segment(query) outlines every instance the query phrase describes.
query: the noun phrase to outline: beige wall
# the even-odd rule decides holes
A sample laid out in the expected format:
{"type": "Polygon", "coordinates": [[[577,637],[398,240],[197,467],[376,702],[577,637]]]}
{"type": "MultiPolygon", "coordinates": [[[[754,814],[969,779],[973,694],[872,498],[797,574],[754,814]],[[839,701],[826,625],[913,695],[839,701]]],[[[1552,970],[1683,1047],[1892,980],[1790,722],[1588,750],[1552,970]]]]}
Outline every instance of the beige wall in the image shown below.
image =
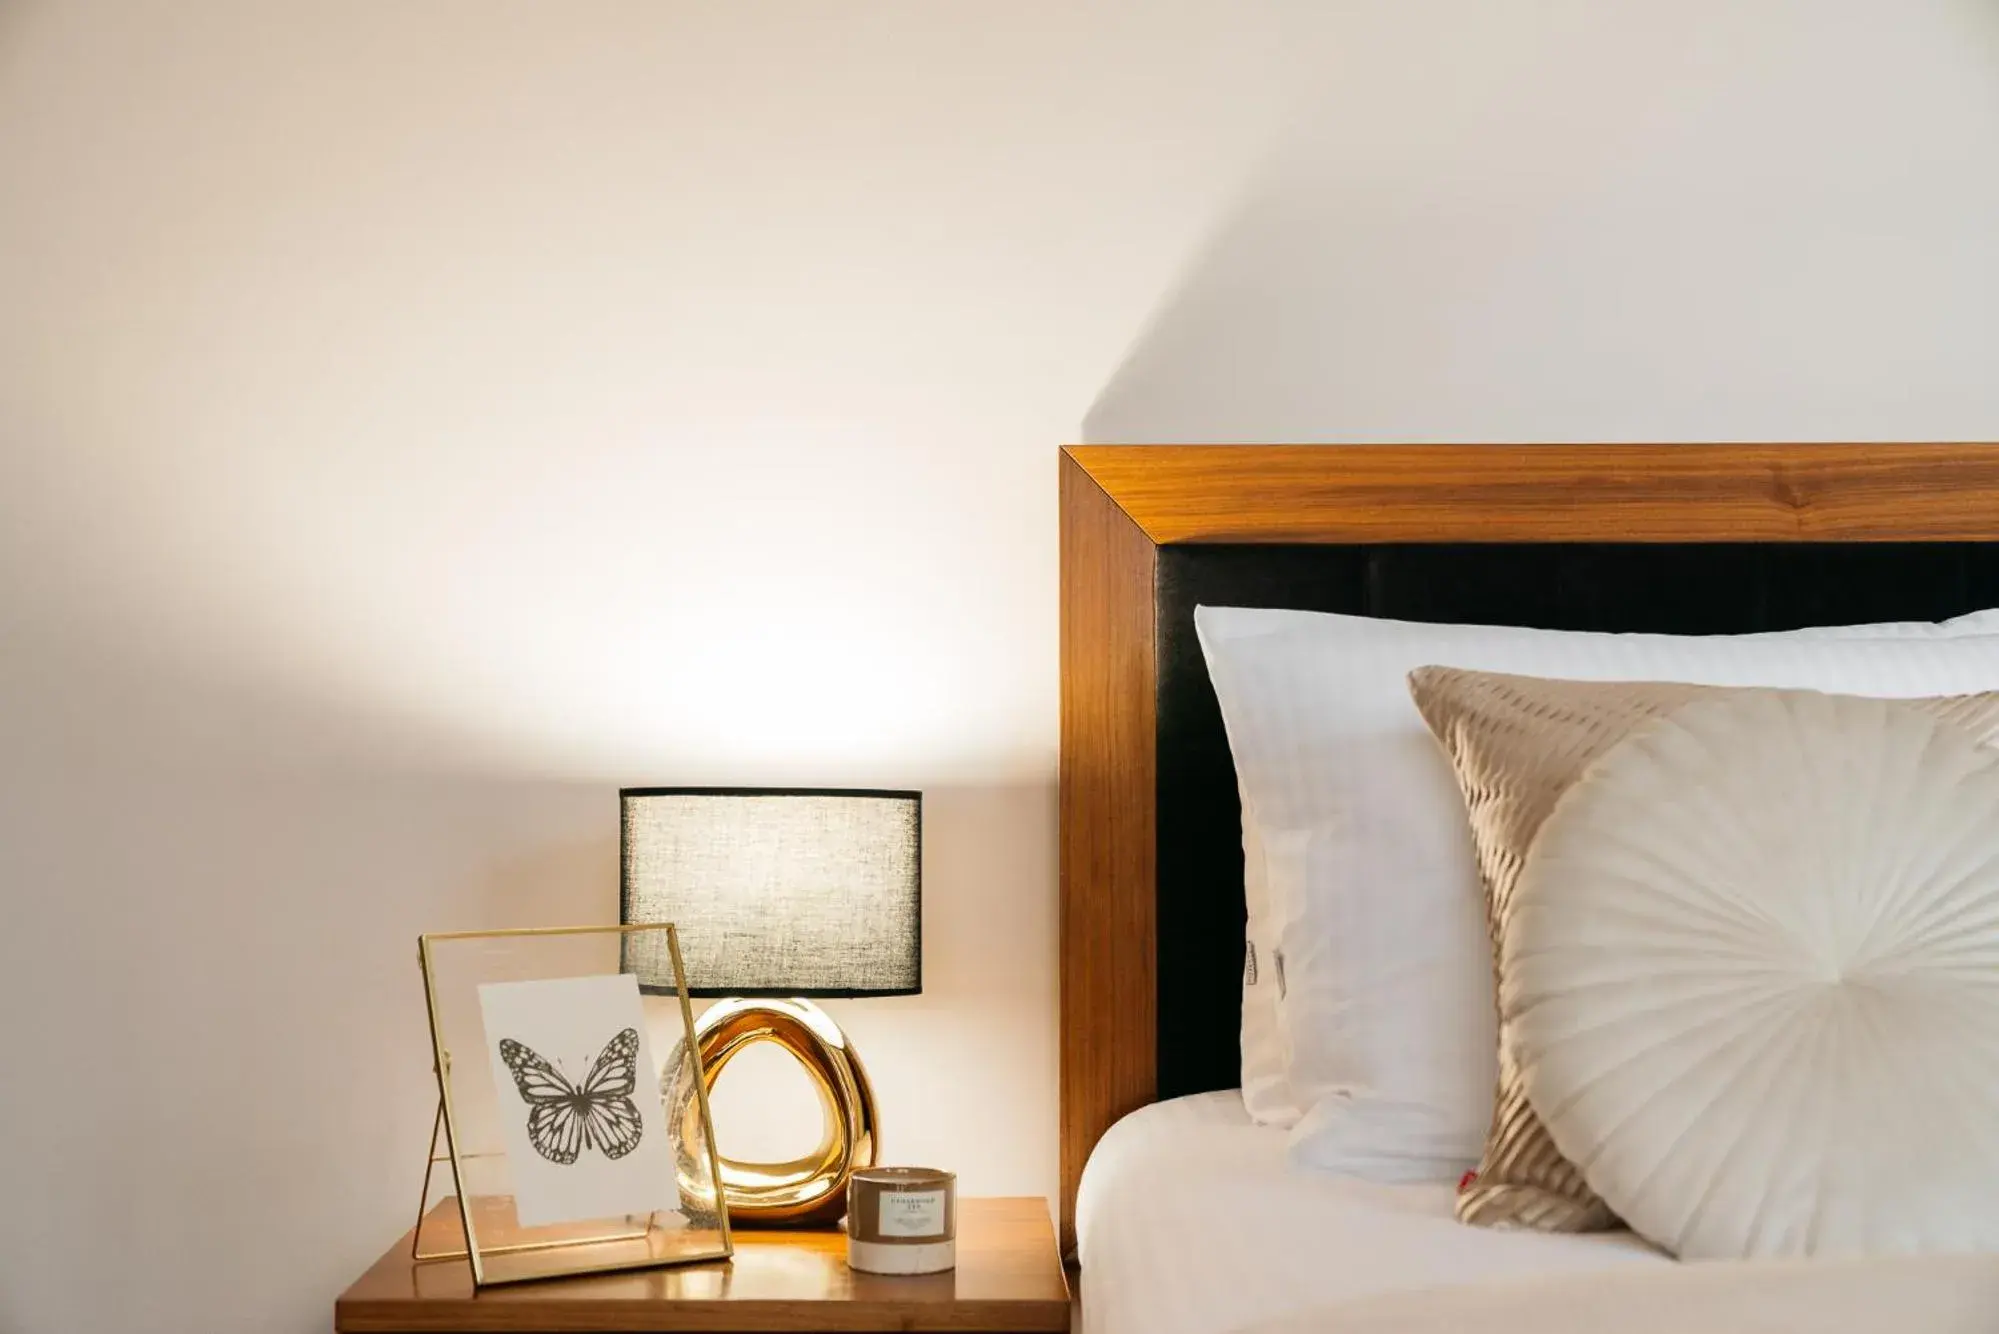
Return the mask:
{"type": "MultiPolygon", "coordinates": [[[[1065,439],[1999,437],[1999,8],[1987,0],[1728,0],[1195,4],[35,3],[0,3],[0,1037],[0,1331],[323,1329],[334,1291],[406,1221],[430,1104],[411,938],[419,930],[588,918],[613,912],[619,782],[874,783],[928,790],[926,995],[841,1009],[876,1069],[894,1156],[957,1167],[970,1191],[1048,1191],[1054,1183],[1054,445],[1065,439]]],[[[739,1144],[784,1134],[740,1087],[726,1103],[739,1144]]]]}

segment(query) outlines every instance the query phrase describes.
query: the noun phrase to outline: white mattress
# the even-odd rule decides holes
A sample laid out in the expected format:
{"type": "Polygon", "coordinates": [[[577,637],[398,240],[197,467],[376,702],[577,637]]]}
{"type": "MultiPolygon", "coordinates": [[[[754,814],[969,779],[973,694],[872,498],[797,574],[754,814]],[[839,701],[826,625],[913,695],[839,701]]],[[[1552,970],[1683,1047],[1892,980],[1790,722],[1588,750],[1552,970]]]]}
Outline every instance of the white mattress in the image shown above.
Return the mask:
{"type": "Polygon", "coordinates": [[[1672,1262],[1629,1233],[1562,1236],[1472,1228],[1454,1220],[1452,1183],[1384,1185],[1293,1167],[1286,1158],[1287,1131],[1252,1123],[1236,1090],[1170,1100],[1142,1109],[1113,1126],[1093,1152],[1082,1179],[1076,1212],[1084,1334],[1217,1334],[1345,1301],[1513,1278],[1526,1278],[1672,1262]]]}

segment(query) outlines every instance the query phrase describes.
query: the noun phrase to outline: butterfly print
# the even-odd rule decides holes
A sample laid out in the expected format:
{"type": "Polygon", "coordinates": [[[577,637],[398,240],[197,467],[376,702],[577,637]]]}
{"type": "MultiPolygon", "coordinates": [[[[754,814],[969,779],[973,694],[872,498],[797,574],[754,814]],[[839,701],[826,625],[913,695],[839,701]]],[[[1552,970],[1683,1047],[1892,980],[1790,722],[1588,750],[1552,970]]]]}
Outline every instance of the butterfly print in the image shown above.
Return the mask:
{"type": "Polygon", "coordinates": [[[632,1096],[637,1086],[638,1033],[629,1026],[613,1037],[597,1057],[580,1086],[572,1084],[544,1058],[520,1042],[507,1037],[498,1043],[499,1053],[528,1109],[527,1133],[536,1151],[551,1163],[573,1165],[585,1147],[594,1147],[610,1159],[620,1159],[636,1149],[642,1137],[642,1119],[632,1096]]]}

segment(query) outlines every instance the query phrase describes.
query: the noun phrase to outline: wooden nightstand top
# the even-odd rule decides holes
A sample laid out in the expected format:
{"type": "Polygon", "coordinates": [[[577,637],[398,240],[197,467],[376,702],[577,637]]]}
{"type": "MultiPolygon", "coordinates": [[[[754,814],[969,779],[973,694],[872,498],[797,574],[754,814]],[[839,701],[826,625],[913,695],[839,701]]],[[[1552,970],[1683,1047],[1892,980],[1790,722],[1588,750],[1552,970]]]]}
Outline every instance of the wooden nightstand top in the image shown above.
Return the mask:
{"type": "Polygon", "coordinates": [[[846,1267],[844,1231],[734,1230],[735,1260],[491,1287],[475,1295],[465,1261],[412,1262],[408,1233],[348,1289],[335,1306],[335,1328],[343,1334],[370,1332],[662,1331],[723,1334],[885,1334],[890,1331],[941,1334],[1066,1334],[1070,1317],[1069,1296],[1046,1201],[1036,1198],[965,1198],[958,1202],[957,1269],[932,1276],[896,1277],[856,1273],[846,1267]]]}

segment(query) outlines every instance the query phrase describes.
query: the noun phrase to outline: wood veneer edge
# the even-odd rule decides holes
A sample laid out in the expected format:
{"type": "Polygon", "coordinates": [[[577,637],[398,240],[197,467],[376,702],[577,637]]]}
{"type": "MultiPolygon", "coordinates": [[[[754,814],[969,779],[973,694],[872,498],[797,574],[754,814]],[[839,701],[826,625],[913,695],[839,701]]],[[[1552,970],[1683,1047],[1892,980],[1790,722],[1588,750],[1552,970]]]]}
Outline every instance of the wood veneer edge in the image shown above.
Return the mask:
{"type": "Polygon", "coordinates": [[[650,1331],[656,1334],[881,1334],[885,1331],[921,1334],[1061,1334],[1070,1327],[1071,1302],[1067,1300],[1004,1302],[970,1301],[935,1310],[934,1304],[732,1303],[725,1300],[671,1303],[631,1302],[579,1311],[565,1304],[524,1302],[483,1310],[473,1319],[460,1312],[436,1312],[420,1302],[380,1304],[362,1312],[337,1312],[336,1321],[341,1334],[412,1334],[416,1331],[434,1331],[438,1334],[527,1334],[560,1329],[650,1331]]]}
{"type": "Polygon", "coordinates": [[[1061,727],[1059,781],[1060,1062],[1060,1245],[1065,1256],[1073,1251],[1075,1192],[1088,1154],[1111,1123],[1156,1097],[1156,663],[1154,585],[1157,552],[1152,541],[1067,450],[1060,456],[1061,606],[1061,727]]]}
{"type": "Polygon", "coordinates": [[[1070,446],[1066,452],[1156,544],[1216,542],[1945,541],[1988,539],[1999,529],[1999,443],[1823,443],[1070,446]]]}

